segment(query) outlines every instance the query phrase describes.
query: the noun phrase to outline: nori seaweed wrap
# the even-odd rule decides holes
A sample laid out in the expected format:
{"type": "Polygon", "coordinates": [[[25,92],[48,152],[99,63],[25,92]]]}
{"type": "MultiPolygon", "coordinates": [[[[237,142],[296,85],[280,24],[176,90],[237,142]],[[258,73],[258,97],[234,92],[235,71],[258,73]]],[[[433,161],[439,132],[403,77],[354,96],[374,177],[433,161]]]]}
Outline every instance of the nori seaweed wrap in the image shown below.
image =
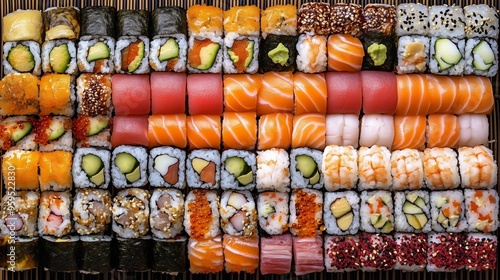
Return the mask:
{"type": "Polygon", "coordinates": [[[67,236],[58,238],[50,236],[43,236],[41,240],[40,254],[41,256],[41,266],[45,269],[54,272],[75,272],[79,270],[78,262],[79,248],[79,236],[67,236]]]}
{"type": "Polygon", "coordinates": [[[43,14],[45,30],[45,40],[68,39],[72,40],[74,39],[78,39],[80,34],[80,25],[79,21],[80,17],[80,12],[78,8],[72,7],[58,7],[56,8],[49,8],[45,10],[43,14]]]}
{"type": "Polygon", "coordinates": [[[16,237],[14,240],[10,241],[10,236],[4,236],[0,238],[0,269],[3,269],[11,271],[21,271],[33,269],[37,267],[38,259],[38,237],[16,237]],[[12,245],[15,250],[11,250],[12,245]]]}
{"type": "Polygon", "coordinates": [[[370,33],[364,35],[361,40],[362,41],[365,54],[363,61],[362,70],[372,70],[393,71],[395,62],[397,58],[397,51],[394,36],[387,36],[380,34],[374,33],[370,33]]]}
{"type": "Polygon", "coordinates": [[[124,238],[116,237],[114,240],[114,251],[113,255],[115,256],[115,266],[118,271],[145,271],[149,270],[152,248],[152,241],[151,236],[146,236],[142,238],[124,238]]]}
{"type": "Polygon", "coordinates": [[[97,235],[90,235],[88,236],[81,236],[80,239],[80,271],[83,273],[89,273],[93,274],[98,273],[105,273],[109,272],[113,269],[111,261],[112,241],[111,236],[97,235]]]}
{"type": "Polygon", "coordinates": [[[149,12],[146,10],[119,10],[118,13],[118,37],[125,36],[149,36],[149,12]]]}
{"type": "Polygon", "coordinates": [[[184,8],[176,6],[172,6],[170,7],[161,7],[156,9],[152,12],[152,16],[153,36],[162,35],[183,34],[187,35],[187,22],[186,11],[184,8]]]}
{"type": "Polygon", "coordinates": [[[294,71],[296,67],[296,58],[297,54],[296,45],[298,41],[298,36],[293,36],[279,35],[269,34],[265,39],[263,38],[260,43],[259,60],[259,70],[261,73],[271,71],[294,71]]]}
{"type": "Polygon", "coordinates": [[[162,239],[154,238],[153,243],[153,248],[152,271],[166,273],[171,274],[184,273],[187,269],[187,238],[184,236],[179,236],[173,239],[162,239]]]}
{"type": "Polygon", "coordinates": [[[82,9],[81,12],[81,19],[80,23],[81,27],[81,36],[91,35],[92,36],[104,36],[115,37],[115,30],[116,14],[117,12],[115,7],[107,6],[90,6],[82,9]]]}

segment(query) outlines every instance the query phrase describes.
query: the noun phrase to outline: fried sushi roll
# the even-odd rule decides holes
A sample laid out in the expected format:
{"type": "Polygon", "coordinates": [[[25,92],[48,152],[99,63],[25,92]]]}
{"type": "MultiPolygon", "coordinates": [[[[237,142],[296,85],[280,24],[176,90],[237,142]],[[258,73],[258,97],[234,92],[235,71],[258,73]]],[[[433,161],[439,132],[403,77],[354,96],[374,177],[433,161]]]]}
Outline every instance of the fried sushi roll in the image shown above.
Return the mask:
{"type": "Polygon", "coordinates": [[[6,188],[15,188],[15,190],[22,190],[35,191],[39,190],[38,165],[40,157],[40,152],[38,151],[11,150],[3,154],[2,159],[2,171],[3,183],[6,188]]]}
{"type": "Polygon", "coordinates": [[[38,215],[39,193],[32,191],[20,191],[13,193],[9,191],[2,197],[2,206],[0,214],[0,235],[7,236],[12,232],[19,236],[31,237],[36,236],[37,231],[36,227],[38,215]]]}
{"type": "Polygon", "coordinates": [[[71,191],[73,187],[72,172],[72,153],[67,151],[58,151],[42,152],[40,153],[39,164],[39,171],[40,191],[71,191]]]}
{"type": "Polygon", "coordinates": [[[39,105],[39,91],[38,87],[39,81],[38,77],[34,75],[26,73],[20,74],[11,73],[3,77],[2,81],[0,83],[0,116],[38,115],[40,109],[39,105]]]}
{"type": "Polygon", "coordinates": [[[55,115],[59,115],[69,117],[73,117],[75,110],[74,105],[76,100],[75,83],[75,78],[67,74],[44,74],[40,81],[40,116],[55,115]]]}

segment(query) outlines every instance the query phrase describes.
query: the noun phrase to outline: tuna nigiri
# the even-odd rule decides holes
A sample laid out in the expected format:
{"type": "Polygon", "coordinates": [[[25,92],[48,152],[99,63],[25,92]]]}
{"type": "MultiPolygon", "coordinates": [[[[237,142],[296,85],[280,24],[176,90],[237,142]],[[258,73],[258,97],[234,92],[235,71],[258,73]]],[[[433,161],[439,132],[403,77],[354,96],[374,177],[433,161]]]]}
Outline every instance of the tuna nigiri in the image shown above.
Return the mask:
{"type": "Polygon", "coordinates": [[[425,144],[426,120],[425,116],[394,116],[394,137],[392,146],[392,150],[399,150],[408,148],[411,149],[423,150],[425,148],[425,144]]]}
{"type": "Polygon", "coordinates": [[[161,72],[154,72],[150,74],[151,94],[151,108],[152,114],[184,114],[186,110],[186,80],[187,78],[185,73],[161,72]]]}
{"type": "Polygon", "coordinates": [[[222,142],[225,149],[237,149],[250,150],[254,149],[257,141],[257,127],[256,112],[235,113],[237,112],[227,112],[223,114],[222,131],[222,142]]]}
{"type": "Polygon", "coordinates": [[[235,74],[231,75],[224,75],[223,84],[224,82],[224,112],[255,112],[257,105],[257,98],[261,85],[261,74],[256,74],[252,75],[248,74],[235,74]]]}
{"type": "Polygon", "coordinates": [[[182,114],[178,114],[174,115],[155,115],[149,116],[148,123],[148,129],[149,147],[166,146],[174,146],[180,148],[185,148],[187,145],[186,120],[186,115],[182,114]]]}
{"type": "Polygon", "coordinates": [[[239,236],[233,236],[226,233],[223,237],[223,242],[225,265],[226,272],[245,272],[253,274],[257,268],[259,264],[259,237],[255,235],[247,237],[239,236]]]}
{"type": "Polygon", "coordinates": [[[293,122],[291,146],[292,148],[305,147],[322,150],[325,146],[326,140],[326,122],[325,115],[317,114],[304,114],[302,115],[297,115],[293,117],[293,122]]]}
{"type": "Polygon", "coordinates": [[[221,115],[223,110],[223,93],[222,74],[192,74],[187,77],[188,110],[190,115],[221,115]]]}
{"type": "Polygon", "coordinates": [[[294,74],[294,78],[295,114],[297,115],[309,113],[315,113],[324,114],[326,113],[327,89],[326,82],[324,74],[307,74],[299,72],[294,74]]]}
{"type": "Polygon", "coordinates": [[[262,75],[262,85],[258,93],[257,106],[257,114],[259,115],[282,112],[292,113],[294,104],[293,101],[293,76],[292,72],[267,72],[262,75]]]}
{"type": "Polygon", "coordinates": [[[371,71],[362,71],[361,75],[363,98],[363,112],[366,114],[385,114],[392,115],[396,112],[398,95],[397,92],[397,83],[396,76],[393,72],[371,71]]]}
{"type": "Polygon", "coordinates": [[[291,144],[292,135],[293,119],[293,115],[288,113],[275,113],[271,114],[267,114],[263,115],[259,118],[258,127],[258,137],[257,150],[265,150],[273,148],[277,148],[288,149],[291,144]]]}
{"type": "Polygon", "coordinates": [[[112,90],[112,101],[115,113],[115,115],[146,115],[150,113],[151,107],[151,95],[149,77],[148,75],[138,75],[116,74],[113,75],[111,80],[112,90]]]}
{"type": "Polygon", "coordinates": [[[202,149],[209,148],[220,149],[221,141],[221,118],[216,115],[199,115],[195,116],[188,116],[186,120],[187,135],[188,145],[190,149],[202,149]]]}
{"type": "Polygon", "coordinates": [[[120,145],[138,145],[147,147],[149,143],[148,132],[148,115],[142,116],[115,116],[113,119],[113,126],[111,138],[111,144],[114,148],[120,145]]]}
{"type": "Polygon", "coordinates": [[[426,133],[427,137],[427,147],[430,148],[438,147],[442,147],[457,148],[460,135],[460,127],[458,117],[454,115],[448,114],[432,114],[428,116],[426,133]]]}
{"type": "Polygon", "coordinates": [[[362,93],[361,74],[358,72],[353,73],[349,72],[326,72],[327,94],[327,114],[354,114],[359,115],[362,105],[362,93]]]}
{"type": "Polygon", "coordinates": [[[365,55],[362,43],[359,39],[349,34],[335,34],[329,36],[328,41],[328,70],[333,71],[347,71],[351,72],[356,71],[360,71],[361,69],[364,55],[365,55]]]}

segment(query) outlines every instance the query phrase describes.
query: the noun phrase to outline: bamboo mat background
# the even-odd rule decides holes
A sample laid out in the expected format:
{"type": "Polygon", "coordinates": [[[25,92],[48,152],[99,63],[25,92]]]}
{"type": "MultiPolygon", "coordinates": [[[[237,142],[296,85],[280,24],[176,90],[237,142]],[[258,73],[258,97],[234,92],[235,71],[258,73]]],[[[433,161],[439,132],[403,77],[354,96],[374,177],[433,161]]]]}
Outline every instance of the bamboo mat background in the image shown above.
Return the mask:
{"type": "MultiPolygon", "coordinates": [[[[5,271],[1,271],[0,280],[37,280],[41,279],[62,280],[179,280],[205,279],[210,280],[251,280],[255,279],[274,280],[296,279],[311,280],[398,280],[402,279],[409,280],[495,280],[500,279],[500,250],[497,252],[497,266],[495,270],[484,272],[469,272],[464,270],[452,273],[429,273],[425,272],[413,273],[408,273],[397,271],[375,272],[363,272],[359,271],[347,273],[316,273],[303,276],[296,276],[292,273],[288,275],[268,275],[264,276],[257,273],[253,275],[243,273],[239,274],[232,274],[222,273],[210,275],[193,275],[186,273],[176,276],[165,275],[158,273],[126,273],[116,272],[103,275],[88,275],[77,273],[59,273],[47,272],[41,269],[15,273],[5,271]]],[[[43,10],[49,7],[62,6],[73,6],[80,7],[106,5],[113,6],[119,9],[146,9],[151,11],[158,7],[167,6],[179,6],[187,8],[195,4],[205,4],[220,7],[225,10],[233,6],[242,5],[256,5],[262,9],[270,6],[282,4],[293,4],[299,7],[304,2],[327,2],[331,4],[337,3],[348,2],[364,5],[371,3],[382,3],[396,5],[403,2],[419,2],[426,5],[438,5],[443,4],[464,6],[472,4],[487,4],[500,9],[500,0],[472,0],[446,1],[440,0],[432,1],[408,1],[380,0],[366,1],[356,0],[352,1],[348,0],[311,1],[303,0],[271,0],[267,1],[261,0],[190,0],[186,1],[178,0],[1,0],[0,13],[3,16],[18,9],[34,9],[43,10]]],[[[490,127],[490,139],[495,140],[490,143],[489,147],[493,150],[495,159],[500,162],[499,152],[500,102],[499,75],[492,78],[495,101],[494,110],[489,117],[490,127]]],[[[0,69],[0,77],[3,77],[3,65],[0,69]]],[[[4,189],[0,187],[0,195],[3,196],[4,189]]],[[[500,241],[500,231],[496,231],[497,236],[500,241]]],[[[3,49],[0,49],[0,53],[3,58],[3,49]]],[[[497,189],[500,193],[500,188],[497,184],[497,189]]]]}

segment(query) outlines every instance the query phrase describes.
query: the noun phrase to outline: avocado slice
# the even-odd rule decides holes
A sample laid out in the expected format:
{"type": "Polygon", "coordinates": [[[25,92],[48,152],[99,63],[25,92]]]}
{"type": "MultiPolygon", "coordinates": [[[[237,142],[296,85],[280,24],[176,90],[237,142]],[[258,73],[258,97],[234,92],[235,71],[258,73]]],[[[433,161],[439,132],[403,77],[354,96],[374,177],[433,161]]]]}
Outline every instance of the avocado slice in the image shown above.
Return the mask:
{"type": "Polygon", "coordinates": [[[62,44],[58,46],[56,46],[50,51],[49,56],[49,63],[53,71],[57,73],[65,73],[66,70],[69,66],[71,58],[71,56],[68,49],[68,45],[66,44],[62,44]]]}
{"type": "Polygon", "coordinates": [[[422,229],[422,226],[419,221],[416,217],[416,215],[410,214],[405,214],[406,218],[409,225],[413,227],[414,229],[418,230],[422,229]]]}
{"type": "Polygon", "coordinates": [[[170,38],[160,47],[159,54],[159,61],[162,62],[175,58],[179,56],[179,46],[177,42],[174,38],[170,38]]]}
{"type": "Polygon", "coordinates": [[[342,231],[346,231],[349,228],[353,221],[354,217],[354,216],[353,212],[349,212],[337,219],[337,221],[336,221],[338,226],[342,231]]]}
{"type": "Polygon", "coordinates": [[[125,174],[126,180],[131,183],[133,183],[140,179],[141,177],[140,166],[137,166],[132,172],[125,174]]]}
{"type": "Polygon", "coordinates": [[[103,118],[96,117],[92,118],[89,118],[90,123],[89,125],[88,136],[92,136],[97,134],[101,132],[102,130],[106,129],[109,125],[109,121],[107,118],[103,118]]]}
{"type": "Polygon", "coordinates": [[[449,217],[449,220],[450,226],[454,227],[457,226],[458,223],[460,219],[460,217],[455,215],[453,215],[449,217]]]}
{"type": "Polygon", "coordinates": [[[426,204],[423,198],[421,197],[417,197],[417,198],[413,203],[422,209],[424,209],[426,206],[426,204]]]}
{"type": "Polygon", "coordinates": [[[117,154],[114,160],[114,163],[123,174],[127,174],[132,172],[138,166],[138,162],[136,158],[132,155],[126,152],[122,152],[117,154]]]}
{"type": "Polygon", "coordinates": [[[423,213],[423,210],[421,208],[414,204],[408,201],[405,201],[405,202],[402,209],[405,214],[419,214],[423,213]]]}
{"type": "Polygon", "coordinates": [[[201,64],[196,67],[199,70],[207,70],[212,67],[216,59],[218,53],[221,47],[220,44],[213,42],[201,48],[200,53],[201,64]]]}
{"type": "Polygon", "coordinates": [[[440,71],[445,70],[459,63],[462,58],[462,55],[459,50],[456,44],[451,41],[450,39],[446,38],[441,38],[436,40],[434,45],[435,51],[435,58],[438,62],[440,71]]]}
{"type": "Polygon", "coordinates": [[[17,44],[15,47],[11,48],[8,54],[7,59],[12,68],[19,72],[29,72],[33,70],[35,66],[35,62],[34,57],[29,48],[29,47],[25,46],[21,44],[17,44]]]}
{"type": "Polygon", "coordinates": [[[377,223],[381,218],[382,217],[381,214],[375,213],[374,213],[369,216],[370,220],[370,223],[373,225],[377,223]]]}
{"type": "Polygon", "coordinates": [[[311,178],[317,171],[317,164],[315,160],[310,156],[309,155],[301,154],[302,155],[297,155],[295,159],[297,163],[296,168],[305,178],[311,178]]]}
{"type": "MultiPolygon", "coordinates": [[[[250,40],[247,40],[248,43],[246,47],[245,46],[245,51],[246,51],[248,55],[245,60],[243,65],[246,69],[249,66],[253,59],[254,55],[254,41],[250,40]]],[[[233,63],[237,63],[238,62],[240,58],[232,49],[228,49],[228,54],[230,58],[233,63]]]]}
{"type": "Polygon", "coordinates": [[[266,218],[270,215],[276,212],[275,207],[267,203],[266,203],[263,208],[263,209],[262,213],[258,213],[264,218],[266,218]]]}
{"type": "Polygon", "coordinates": [[[389,232],[393,231],[394,227],[392,222],[388,220],[381,229],[381,232],[384,233],[391,233],[389,232]]]}
{"type": "Polygon", "coordinates": [[[320,180],[320,175],[319,171],[316,171],[314,175],[310,178],[309,179],[309,184],[312,185],[317,184],[320,180]]]}
{"type": "Polygon", "coordinates": [[[441,210],[438,215],[437,220],[438,223],[443,223],[446,219],[447,221],[447,218],[441,210]]]}
{"type": "Polygon", "coordinates": [[[21,140],[32,131],[33,126],[31,122],[23,122],[22,124],[18,125],[17,125],[16,129],[12,132],[11,136],[12,142],[13,140],[15,144],[16,143],[21,140]]]}
{"type": "Polygon", "coordinates": [[[143,41],[141,40],[137,40],[139,41],[133,43],[123,50],[122,51],[122,65],[123,67],[123,62],[130,59],[126,58],[131,55],[135,55],[131,61],[128,65],[125,70],[129,73],[131,73],[138,69],[144,57],[145,51],[145,45],[143,41]],[[130,47],[131,49],[133,45],[137,47],[137,53],[130,53],[130,47]]]}
{"type": "Polygon", "coordinates": [[[436,198],[435,205],[438,208],[440,208],[445,204],[449,202],[448,198],[443,196],[440,196],[436,198]]]}
{"type": "Polygon", "coordinates": [[[247,185],[253,182],[253,172],[251,171],[247,173],[239,176],[236,178],[238,182],[242,185],[247,185]]]}
{"type": "Polygon", "coordinates": [[[424,213],[420,214],[416,214],[415,217],[418,221],[421,226],[421,228],[423,228],[427,222],[428,220],[428,218],[426,214],[424,213]]]}
{"type": "Polygon", "coordinates": [[[192,166],[195,172],[199,174],[201,174],[203,170],[207,167],[210,162],[206,160],[199,158],[194,158],[192,161],[192,166]]]}
{"type": "Polygon", "coordinates": [[[81,166],[84,172],[90,177],[94,176],[96,174],[103,169],[104,165],[101,159],[101,158],[96,155],[92,154],[87,154],[82,156],[81,166]]]}
{"type": "Polygon", "coordinates": [[[373,228],[381,229],[386,223],[387,222],[389,221],[389,218],[385,216],[380,216],[380,217],[376,223],[372,225],[375,227],[373,228]]]}
{"type": "Polygon", "coordinates": [[[63,136],[66,131],[64,126],[64,122],[59,120],[53,120],[50,125],[48,129],[48,139],[49,141],[53,141],[56,140],[62,136],[63,136]]]}
{"type": "Polygon", "coordinates": [[[340,197],[342,198],[338,198],[330,205],[330,209],[332,213],[335,218],[339,218],[345,215],[346,213],[351,212],[352,208],[346,197],[340,197]]]}
{"type": "Polygon", "coordinates": [[[417,198],[419,197],[417,193],[413,192],[411,192],[406,195],[406,200],[411,201],[409,202],[414,203],[417,198]]]}
{"type": "Polygon", "coordinates": [[[109,59],[110,57],[110,49],[106,43],[100,41],[90,47],[88,51],[87,60],[89,63],[97,60],[104,59],[109,59]]]}
{"type": "MultiPolygon", "coordinates": [[[[244,159],[236,156],[232,156],[234,157],[228,157],[225,161],[225,168],[229,173],[235,175],[233,176],[238,177],[245,174],[243,173],[248,170],[248,166],[244,159]]],[[[249,172],[245,173],[248,174],[248,173],[249,172]]]]}
{"type": "Polygon", "coordinates": [[[105,180],[104,171],[104,169],[101,169],[98,173],[90,177],[90,181],[96,185],[97,186],[99,186],[103,184],[105,180]]]}

